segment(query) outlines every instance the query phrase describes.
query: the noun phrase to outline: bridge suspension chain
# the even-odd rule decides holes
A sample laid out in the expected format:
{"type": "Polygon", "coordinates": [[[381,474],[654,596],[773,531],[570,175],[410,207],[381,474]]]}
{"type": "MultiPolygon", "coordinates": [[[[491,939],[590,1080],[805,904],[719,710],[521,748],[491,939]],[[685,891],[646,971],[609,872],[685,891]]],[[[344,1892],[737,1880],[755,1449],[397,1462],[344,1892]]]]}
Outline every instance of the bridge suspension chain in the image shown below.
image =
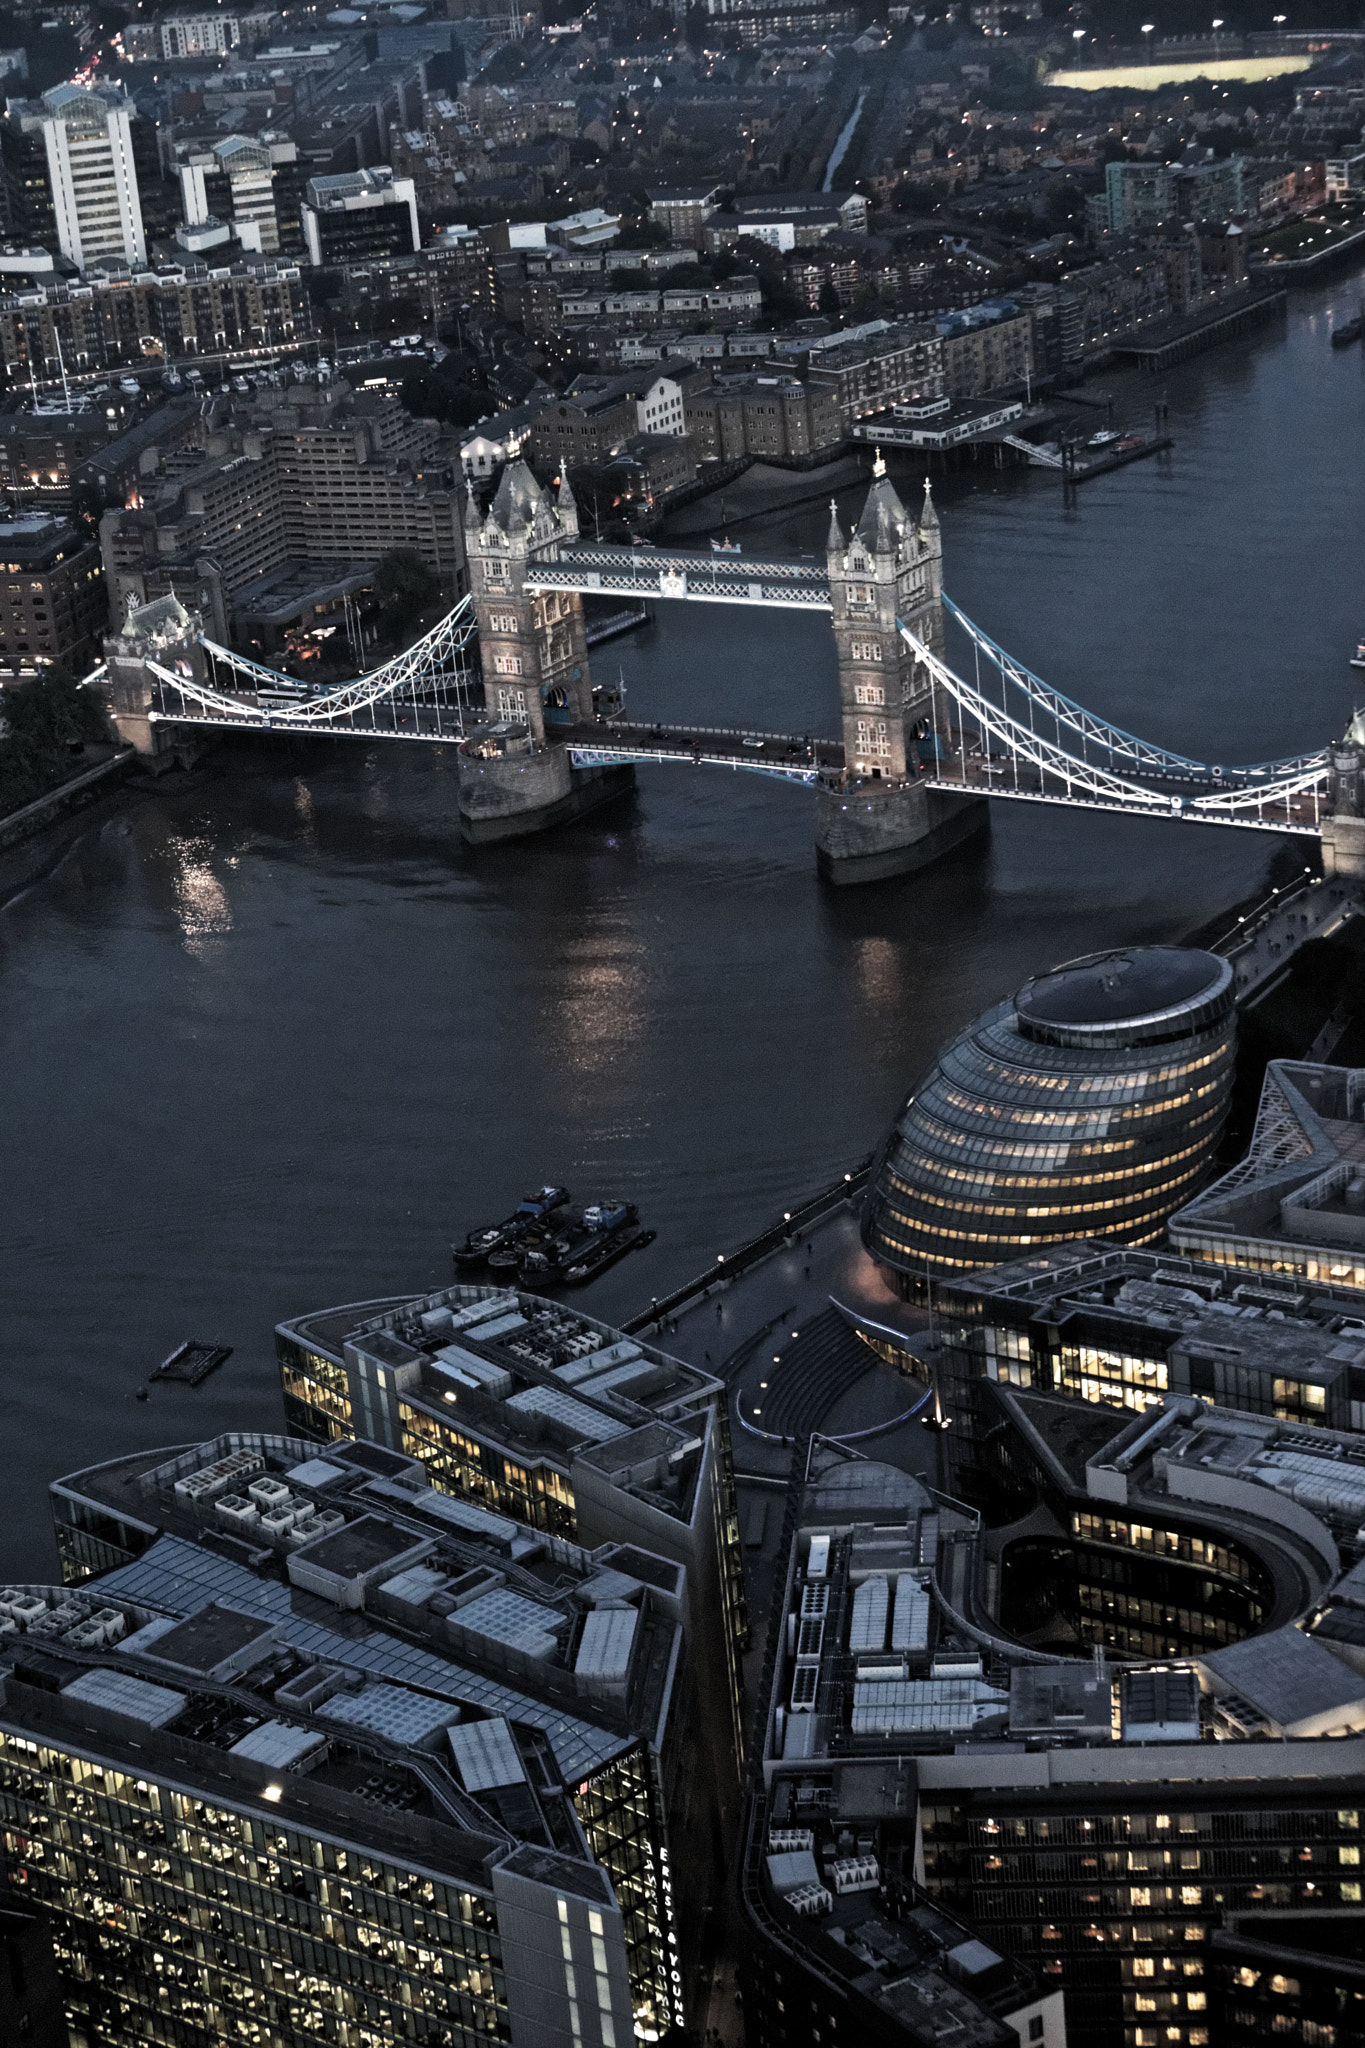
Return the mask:
{"type": "MultiPolygon", "coordinates": [[[[183,669],[172,670],[154,661],[147,664],[160,686],[159,716],[250,727],[287,728],[318,733],[367,731],[356,723],[357,715],[388,704],[397,719],[399,703],[416,709],[449,706],[452,697],[461,712],[469,704],[469,691],[477,679],[471,652],[478,633],[472,602],[467,595],[407,650],[370,672],[308,697],[289,699],[300,687],[297,677],[280,672],[200,635],[199,640],[209,659],[213,681],[201,681],[183,669]],[[235,692],[232,679],[224,688],[221,671],[240,681],[235,692]]],[[[431,739],[445,736],[439,731],[425,734],[431,739]]]]}
{"type": "Polygon", "coordinates": [[[1086,709],[1043,681],[998,644],[945,594],[944,609],[969,637],[977,651],[997,669],[1003,681],[1013,685],[1031,707],[1077,734],[1087,749],[1092,743],[1116,761],[1134,768],[1163,773],[1174,779],[1231,779],[1240,784],[1251,778],[1279,779],[1327,768],[1327,755],[1324,749],[1293,757],[1219,769],[1129,733],[1086,709]]]}
{"type": "MultiPolygon", "coordinates": [[[[932,691],[942,690],[958,708],[963,767],[961,782],[945,774],[937,777],[940,788],[975,787],[966,771],[968,759],[964,713],[987,746],[996,741],[1016,777],[1013,791],[992,782],[992,766],[981,784],[995,793],[1058,800],[1058,793],[1046,784],[1062,784],[1061,800],[1148,815],[1182,817],[1193,822],[1228,823],[1256,823],[1269,829],[1308,831],[1316,828],[1329,775],[1325,753],[1304,763],[1285,764],[1290,769],[1261,784],[1216,788],[1196,797],[1160,789],[1074,755],[1057,742],[1041,737],[978,687],[963,680],[901,621],[897,627],[930,678],[932,691]],[[1017,781],[1021,763],[1038,772],[1038,790],[1021,790],[1017,781]],[[1295,799],[1312,797],[1312,820],[1294,815],[1295,799]],[[1284,819],[1265,817],[1266,808],[1284,807],[1284,819]]],[[[1211,782],[1214,771],[1204,768],[1200,779],[1211,782]]],[[[1170,776],[1170,769],[1152,768],[1152,774],[1170,776]]]]}

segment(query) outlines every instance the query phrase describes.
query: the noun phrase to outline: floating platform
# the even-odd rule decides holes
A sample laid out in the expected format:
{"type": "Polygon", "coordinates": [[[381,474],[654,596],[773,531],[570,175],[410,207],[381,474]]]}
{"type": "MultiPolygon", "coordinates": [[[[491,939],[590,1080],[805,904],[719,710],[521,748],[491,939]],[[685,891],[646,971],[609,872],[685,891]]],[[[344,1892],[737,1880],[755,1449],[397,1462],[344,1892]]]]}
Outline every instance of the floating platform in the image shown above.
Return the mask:
{"type": "Polygon", "coordinates": [[[207,1344],[194,1340],[185,1340],[149,1376],[152,1381],[172,1381],[198,1386],[231,1356],[233,1347],[207,1344]]]}
{"type": "Polygon", "coordinates": [[[1172,436],[1157,436],[1149,439],[1144,438],[1139,446],[1125,449],[1116,449],[1082,465],[1067,470],[1064,474],[1067,482],[1077,483],[1119,469],[1127,464],[1168,449],[1174,445],[1172,436]]]}

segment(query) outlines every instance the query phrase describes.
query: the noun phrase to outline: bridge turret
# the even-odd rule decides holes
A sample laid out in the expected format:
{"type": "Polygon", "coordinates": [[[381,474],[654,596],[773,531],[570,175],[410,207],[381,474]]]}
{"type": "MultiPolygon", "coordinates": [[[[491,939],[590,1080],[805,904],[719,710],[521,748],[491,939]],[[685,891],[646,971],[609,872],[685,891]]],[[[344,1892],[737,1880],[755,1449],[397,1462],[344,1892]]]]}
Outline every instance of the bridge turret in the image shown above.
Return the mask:
{"type": "Polygon", "coordinates": [[[557,560],[562,545],[578,540],[577,514],[566,481],[553,501],[522,460],[507,464],[486,518],[480,520],[471,496],[465,517],[471,591],[479,631],[487,710],[490,721],[525,723],[534,746],[541,746],[560,729],[592,719],[592,698],[581,597],[575,592],[535,593],[526,589],[527,571],[537,563],[557,560]]]}
{"type": "Polygon", "coordinates": [[[847,766],[854,776],[900,782],[918,765],[914,741],[927,735],[932,712],[928,674],[898,632],[899,618],[938,656],[943,652],[941,532],[927,483],[923,508],[916,522],[905,509],[879,453],[864,509],[851,537],[845,544],[836,513],[832,518],[827,547],[847,766]]]}
{"type": "Polygon", "coordinates": [[[1320,826],[1324,875],[1365,878],[1365,713],[1357,711],[1347,728],[1344,739],[1330,747],[1329,813],[1320,826]]]}
{"type": "Polygon", "coordinates": [[[935,759],[934,702],[927,669],[899,633],[899,619],[932,654],[943,656],[942,536],[929,485],[917,518],[907,512],[878,454],[864,511],[847,541],[834,513],[826,548],[837,656],[847,775],[843,787],[820,791],[815,842],[822,872],[836,883],[868,882],[911,871],[988,831],[988,807],[983,798],[946,793],[917,772],[935,759]]]}
{"type": "Polygon", "coordinates": [[[157,697],[157,679],[147,665],[151,661],[174,673],[205,680],[207,663],[199,639],[204,623],[198,613],[185,607],[173,593],[141,605],[131,599],[123,626],[104,640],[111,718],[123,741],[145,755],[164,754],[188,734],[151,717],[157,697]]]}

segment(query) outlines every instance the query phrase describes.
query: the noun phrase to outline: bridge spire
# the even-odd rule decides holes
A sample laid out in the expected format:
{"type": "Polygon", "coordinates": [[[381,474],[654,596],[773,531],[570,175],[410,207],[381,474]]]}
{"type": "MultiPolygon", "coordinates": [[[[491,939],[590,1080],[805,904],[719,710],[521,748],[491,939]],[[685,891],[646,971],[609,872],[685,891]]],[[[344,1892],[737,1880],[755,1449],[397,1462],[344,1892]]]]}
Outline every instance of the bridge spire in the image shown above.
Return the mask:
{"type": "Polygon", "coordinates": [[[924,500],[918,523],[921,531],[937,530],[940,524],[935,506],[932,499],[930,478],[926,473],[924,500]]]}
{"type": "Polygon", "coordinates": [[[843,553],[846,543],[840,523],[836,498],[831,497],[830,504],[831,519],[826,546],[827,555],[836,551],[843,553]]]}

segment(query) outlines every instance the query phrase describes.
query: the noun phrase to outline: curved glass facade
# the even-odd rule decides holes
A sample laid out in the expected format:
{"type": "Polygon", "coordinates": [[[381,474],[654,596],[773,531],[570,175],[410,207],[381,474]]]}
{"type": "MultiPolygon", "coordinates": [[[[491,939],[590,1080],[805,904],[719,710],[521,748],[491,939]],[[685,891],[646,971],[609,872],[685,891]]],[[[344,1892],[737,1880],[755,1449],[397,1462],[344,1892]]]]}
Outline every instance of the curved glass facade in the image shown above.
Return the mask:
{"type": "Polygon", "coordinates": [[[864,1243],[905,1295],[917,1293],[928,1275],[989,1267],[1026,1254],[1030,1249],[1084,1237],[1111,1236],[1136,1245],[1157,1242],[1171,1213],[1188,1201],[1210,1169],[1227,1114],[1235,1055],[1234,979],[1229,965],[1217,956],[1188,949],[1138,948],[1089,956],[1026,984],[1015,997],[987,1012],[951,1043],[897,1117],[872,1175],[862,1226],[864,1243]]]}

